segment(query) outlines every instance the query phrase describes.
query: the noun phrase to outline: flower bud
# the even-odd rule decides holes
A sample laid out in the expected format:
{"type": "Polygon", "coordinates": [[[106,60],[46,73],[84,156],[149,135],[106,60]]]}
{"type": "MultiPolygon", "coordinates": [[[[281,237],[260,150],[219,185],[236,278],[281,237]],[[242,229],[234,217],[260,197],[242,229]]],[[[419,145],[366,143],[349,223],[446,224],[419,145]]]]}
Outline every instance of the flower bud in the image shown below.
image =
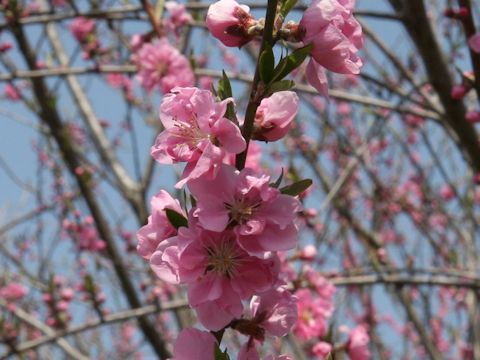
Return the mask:
{"type": "Polygon", "coordinates": [[[220,0],[209,7],[206,20],[208,28],[212,35],[221,41],[224,45],[232,47],[240,47],[250,41],[253,37],[253,35],[249,33],[248,29],[257,23],[249,13],[249,7],[245,5],[239,5],[235,0],[220,0]]]}

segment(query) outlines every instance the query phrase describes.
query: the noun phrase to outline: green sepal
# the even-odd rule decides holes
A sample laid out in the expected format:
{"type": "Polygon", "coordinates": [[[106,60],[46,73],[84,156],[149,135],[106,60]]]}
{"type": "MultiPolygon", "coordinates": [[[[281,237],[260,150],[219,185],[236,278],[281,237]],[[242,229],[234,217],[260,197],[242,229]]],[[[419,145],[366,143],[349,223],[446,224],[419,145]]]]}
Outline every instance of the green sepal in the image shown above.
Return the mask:
{"type": "Polygon", "coordinates": [[[284,17],[282,18],[286,18],[286,17],[291,10],[296,4],[298,0],[284,0],[282,3],[280,11],[280,14],[284,17]]]}
{"type": "Polygon", "coordinates": [[[310,53],[313,45],[310,44],[306,46],[298,49],[282,59],[275,68],[273,77],[271,81],[274,82],[279,81],[283,79],[295,69],[299,67],[310,53]]]}
{"type": "Polygon", "coordinates": [[[273,77],[274,73],[275,63],[274,55],[271,45],[266,44],[265,48],[262,52],[259,58],[259,72],[261,80],[266,84],[269,84],[273,77]]]}
{"type": "Polygon", "coordinates": [[[267,97],[277,92],[282,91],[286,91],[291,89],[295,86],[295,82],[291,80],[283,80],[272,83],[268,86],[266,92],[266,97],[267,97]]]}
{"type": "Polygon", "coordinates": [[[227,352],[227,349],[226,349],[222,352],[218,344],[215,344],[215,360],[230,360],[230,358],[227,352]]]}
{"type": "Polygon", "coordinates": [[[283,168],[282,166],[281,173],[275,182],[269,184],[269,186],[275,188],[279,188],[280,185],[283,178],[284,172],[283,168]]]}
{"type": "Polygon", "coordinates": [[[312,185],[312,180],[310,179],[305,179],[294,183],[281,188],[280,190],[282,194],[290,195],[292,196],[296,196],[302,193],[312,185]]]}
{"type": "Polygon", "coordinates": [[[232,97],[232,90],[231,86],[230,81],[224,70],[222,70],[222,79],[221,77],[218,83],[217,94],[221,100],[223,100],[232,97]]]}
{"type": "Polygon", "coordinates": [[[181,227],[187,227],[188,225],[188,220],[181,214],[172,209],[166,208],[165,211],[168,219],[172,226],[176,228],[177,229],[181,227]]]}

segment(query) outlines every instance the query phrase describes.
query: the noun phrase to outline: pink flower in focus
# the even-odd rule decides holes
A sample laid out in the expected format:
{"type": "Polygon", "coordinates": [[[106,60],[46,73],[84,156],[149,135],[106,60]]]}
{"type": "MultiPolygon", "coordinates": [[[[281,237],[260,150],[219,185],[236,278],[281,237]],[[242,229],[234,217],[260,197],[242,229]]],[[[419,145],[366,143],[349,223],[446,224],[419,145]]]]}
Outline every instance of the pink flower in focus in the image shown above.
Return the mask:
{"type": "Polygon", "coordinates": [[[480,33],[477,33],[473,35],[468,39],[468,44],[469,46],[474,52],[479,53],[480,53],[480,33]]]}
{"type": "Polygon", "coordinates": [[[262,100],[256,114],[254,127],[253,139],[265,141],[275,141],[284,137],[289,130],[292,121],[295,117],[298,111],[298,97],[293,91],[281,91],[275,93],[271,96],[262,100]]]}
{"type": "Polygon", "coordinates": [[[166,214],[165,209],[170,209],[184,215],[184,213],[178,201],[178,200],[172,198],[165,190],[162,190],[151,199],[152,214],[148,218],[148,223],[137,231],[137,237],[138,239],[137,252],[148,261],[156,249],[160,242],[177,234],[177,230],[169,221],[166,214]]]}
{"type": "Polygon", "coordinates": [[[300,211],[301,205],[297,199],[291,196],[281,194],[278,189],[270,187],[270,177],[266,175],[255,175],[252,170],[247,168],[239,172],[234,167],[222,164],[215,179],[211,180],[202,178],[189,182],[189,189],[198,202],[193,214],[197,217],[200,225],[206,229],[219,232],[231,227],[236,235],[239,245],[251,255],[262,257],[271,251],[289,250],[295,247],[297,239],[297,229],[294,223],[296,212],[300,211]]]}
{"type": "Polygon", "coordinates": [[[176,88],[164,97],[160,109],[160,117],[165,129],[157,138],[155,143],[151,150],[151,154],[159,163],[170,164],[180,162],[189,162],[180,181],[176,186],[182,186],[186,181],[197,178],[203,175],[208,175],[207,179],[213,178],[218,170],[219,165],[227,154],[236,154],[242,152],[246,145],[238,127],[224,117],[229,99],[217,103],[210,91],[193,88],[176,88]]]}
{"type": "Polygon", "coordinates": [[[257,350],[256,349],[255,344],[253,341],[249,341],[243,345],[240,349],[237,360],[261,360],[257,350]]]}
{"type": "Polygon", "coordinates": [[[367,332],[367,327],[364,325],[359,325],[350,332],[348,341],[347,346],[347,352],[351,360],[367,360],[371,358],[371,354],[369,350],[368,345],[370,340],[369,336],[367,332]]]}
{"type": "Polygon", "coordinates": [[[279,267],[278,259],[274,256],[266,259],[260,259],[249,255],[237,245],[234,233],[228,230],[221,233],[217,233],[205,230],[196,225],[191,228],[180,228],[178,236],[162,242],[150,259],[152,268],[160,278],[169,279],[176,277],[179,283],[187,284],[189,304],[195,309],[201,324],[210,330],[219,330],[228,324],[232,320],[241,316],[243,309],[241,300],[245,300],[256,294],[269,290],[277,280],[279,267]],[[162,244],[171,242],[166,246],[162,244]]]}
{"type": "Polygon", "coordinates": [[[21,299],[27,295],[28,291],[28,289],[24,286],[18,283],[12,282],[5,286],[0,288],[0,298],[4,299],[7,301],[17,301],[21,299]]]}
{"type": "Polygon", "coordinates": [[[302,40],[304,44],[314,44],[311,52],[312,60],[322,67],[316,66],[311,60],[307,67],[307,78],[311,85],[315,87],[321,94],[325,94],[327,80],[323,68],[325,68],[333,72],[344,74],[358,74],[362,65],[362,61],[356,54],[359,49],[363,47],[363,41],[362,30],[360,25],[353,16],[353,11],[354,1],[336,0],[313,0],[312,4],[306,10],[300,22],[300,26],[306,31],[302,40]]]}
{"type": "Polygon", "coordinates": [[[332,345],[326,342],[320,341],[314,345],[312,349],[312,353],[320,360],[325,360],[332,351],[332,345]]]}
{"type": "Polygon", "coordinates": [[[297,318],[297,311],[296,298],[283,286],[270,290],[258,296],[253,297],[250,304],[250,308],[253,318],[259,320],[259,325],[267,331],[270,335],[280,337],[285,336],[296,322],[297,318]]]}
{"type": "Polygon", "coordinates": [[[71,23],[69,27],[71,32],[76,39],[81,43],[86,43],[88,39],[87,39],[90,34],[94,31],[95,27],[95,20],[89,19],[82,17],[76,17],[71,23]]]}
{"type": "Polygon", "coordinates": [[[211,333],[206,331],[201,331],[195,328],[188,328],[182,330],[176,340],[174,347],[174,357],[170,360],[189,360],[198,359],[200,353],[202,360],[215,360],[215,346],[217,341],[211,333]]]}
{"type": "Polygon", "coordinates": [[[194,83],[194,76],[188,59],[183,55],[174,47],[170,44],[166,38],[162,38],[154,43],[148,43],[144,44],[134,57],[135,62],[139,68],[137,78],[142,86],[150,93],[157,85],[163,93],[167,93],[176,86],[192,86],[194,83]]]}
{"type": "Polygon", "coordinates": [[[251,40],[254,37],[247,32],[251,26],[255,25],[256,21],[249,13],[250,10],[248,6],[239,4],[233,0],[221,0],[209,6],[206,18],[207,26],[212,35],[221,41],[224,45],[232,47],[240,47],[251,40]]]}
{"type": "Polygon", "coordinates": [[[10,84],[6,84],[4,88],[4,96],[7,98],[12,101],[17,101],[21,99],[21,95],[18,89],[14,86],[10,84]]]}

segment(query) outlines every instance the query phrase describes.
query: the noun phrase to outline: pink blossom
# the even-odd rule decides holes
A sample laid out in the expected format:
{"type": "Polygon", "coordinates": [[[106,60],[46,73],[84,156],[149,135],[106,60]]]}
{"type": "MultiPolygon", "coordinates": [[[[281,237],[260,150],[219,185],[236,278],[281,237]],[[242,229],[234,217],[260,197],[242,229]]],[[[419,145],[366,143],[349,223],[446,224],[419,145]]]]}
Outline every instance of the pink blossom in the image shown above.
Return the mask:
{"type": "Polygon", "coordinates": [[[367,332],[367,327],[364,325],[359,325],[350,332],[348,341],[347,346],[347,352],[351,360],[367,360],[371,358],[371,354],[369,350],[368,345],[370,340],[369,336],[367,332]]]}
{"type": "Polygon", "coordinates": [[[238,246],[233,232],[228,230],[218,233],[205,230],[196,225],[190,228],[180,228],[178,236],[162,242],[150,259],[151,267],[161,278],[169,280],[175,278],[181,283],[187,285],[189,303],[197,312],[198,317],[203,326],[211,330],[219,330],[236,318],[240,317],[243,311],[241,300],[249,299],[252,295],[268,291],[278,279],[279,260],[273,255],[266,259],[260,259],[249,255],[238,246]]]}
{"type": "MultiPolygon", "coordinates": [[[[261,360],[257,350],[256,349],[254,342],[249,341],[242,346],[238,354],[237,360],[261,360]]],[[[280,356],[269,354],[263,359],[266,360],[293,360],[290,356],[286,355],[280,355],[280,356]]]]}
{"type": "MultiPolygon", "coordinates": [[[[299,24],[305,31],[302,41],[306,44],[313,44],[311,55],[315,62],[325,68],[333,72],[344,74],[358,74],[362,65],[362,61],[356,54],[359,49],[363,47],[363,39],[361,26],[352,15],[354,1],[322,0],[313,0],[312,4],[306,10],[299,24]]],[[[326,78],[323,69],[316,67],[311,62],[307,67],[307,78],[312,85],[321,93],[325,93],[326,78]],[[317,76],[314,75],[316,69],[317,76]]]]}
{"type": "Polygon", "coordinates": [[[443,199],[448,201],[451,200],[455,197],[455,193],[451,186],[449,185],[443,185],[440,190],[440,194],[443,199]]]}
{"type": "Polygon", "coordinates": [[[202,360],[215,360],[215,346],[217,342],[214,336],[209,332],[205,331],[201,331],[195,328],[188,328],[182,330],[177,339],[174,346],[174,357],[170,360],[189,360],[198,359],[200,353],[202,360]]]}
{"type": "Polygon", "coordinates": [[[468,111],[465,116],[465,119],[469,122],[473,124],[478,123],[480,123],[480,111],[476,110],[471,110],[473,111],[468,111]]]}
{"type": "Polygon", "coordinates": [[[71,222],[68,220],[64,220],[63,225],[64,229],[68,231],[75,241],[79,249],[80,250],[91,251],[95,252],[104,250],[107,244],[101,239],[99,237],[96,229],[93,225],[93,219],[89,216],[88,216],[81,220],[76,223],[71,222]]]}
{"type": "Polygon", "coordinates": [[[27,295],[28,293],[28,289],[24,286],[20,284],[15,282],[12,282],[7,285],[3,287],[0,288],[0,298],[4,299],[7,301],[17,301],[21,299],[27,295]]]}
{"type": "Polygon", "coordinates": [[[162,190],[151,199],[152,214],[148,217],[148,223],[137,231],[137,236],[138,240],[137,251],[143,257],[148,260],[156,249],[160,242],[177,234],[177,230],[170,222],[167,217],[165,209],[170,209],[184,215],[178,200],[172,198],[165,190],[162,190]]]}
{"type": "Polygon", "coordinates": [[[258,321],[259,326],[266,330],[267,333],[271,335],[280,337],[285,336],[296,322],[297,318],[297,313],[296,298],[283,286],[281,286],[270,290],[260,295],[253,297],[250,304],[250,309],[254,318],[258,321]]]}
{"type": "Polygon", "coordinates": [[[95,21],[91,19],[88,19],[84,17],[76,17],[71,23],[69,27],[71,32],[76,39],[81,43],[87,42],[87,37],[94,31],[95,27],[95,21]]]}
{"type": "Polygon", "coordinates": [[[474,52],[479,53],[480,53],[480,33],[477,33],[473,35],[468,39],[468,44],[469,46],[474,52]]]}
{"type": "Polygon", "coordinates": [[[320,360],[326,360],[330,353],[331,355],[332,349],[332,345],[326,342],[320,341],[313,346],[312,351],[315,356],[320,360]]]}
{"type": "Polygon", "coordinates": [[[295,294],[298,299],[298,319],[294,331],[298,337],[306,340],[313,337],[324,336],[327,330],[327,321],[333,312],[333,307],[330,296],[325,298],[320,295],[313,299],[310,289],[300,289],[295,294]]]}
{"type": "Polygon", "coordinates": [[[183,55],[174,47],[170,44],[166,38],[162,38],[154,43],[145,43],[135,55],[134,60],[139,68],[137,78],[142,86],[150,93],[155,87],[159,87],[163,93],[167,93],[176,86],[192,86],[194,83],[194,75],[190,65],[188,59],[183,55]]]}
{"type": "Polygon", "coordinates": [[[6,84],[4,88],[4,93],[5,97],[12,101],[17,101],[21,99],[21,94],[18,89],[14,86],[10,84],[6,84]]]}
{"type": "Polygon", "coordinates": [[[462,84],[456,84],[458,85],[454,85],[451,90],[451,95],[452,99],[457,100],[461,100],[467,94],[470,89],[466,85],[462,84]]]}
{"type": "Polygon", "coordinates": [[[192,22],[193,20],[192,16],[187,12],[184,4],[177,3],[176,1],[166,1],[165,6],[166,10],[169,12],[170,16],[168,20],[167,26],[171,28],[173,31],[177,28],[188,24],[192,22]]]}
{"type": "Polygon", "coordinates": [[[293,91],[281,91],[275,93],[271,96],[262,100],[260,106],[258,107],[255,119],[255,127],[253,137],[254,140],[271,141],[275,141],[284,137],[289,130],[292,121],[295,117],[298,111],[298,97],[293,91]]]}
{"type": "Polygon", "coordinates": [[[306,245],[297,255],[301,260],[310,261],[314,260],[317,255],[317,250],[315,246],[311,245],[306,245]]]}
{"type": "Polygon", "coordinates": [[[251,40],[253,36],[249,34],[249,28],[257,22],[254,19],[249,13],[250,10],[248,6],[239,4],[233,0],[221,0],[209,6],[206,19],[207,27],[213,36],[221,41],[224,45],[232,47],[240,47],[251,40]]]}
{"type": "Polygon", "coordinates": [[[176,88],[164,97],[160,109],[160,117],[165,129],[157,138],[155,143],[151,150],[151,154],[158,162],[168,164],[180,162],[188,162],[181,181],[177,186],[183,185],[186,181],[205,175],[210,179],[215,176],[219,165],[227,154],[236,154],[242,152],[246,145],[238,127],[224,117],[229,99],[217,103],[210,91],[193,88],[176,88]]]}
{"type": "Polygon", "coordinates": [[[311,58],[307,65],[306,70],[306,77],[309,83],[318,91],[320,95],[328,96],[328,81],[325,69],[321,66],[312,58],[311,58]]]}
{"type": "Polygon", "coordinates": [[[13,47],[12,43],[10,42],[2,42],[4,43],[0,43],[0,53],[5,53],[12,49],[13,47]]]}
{"type": "Polygon", "coordinates": [[[199,224],[206,229],[213,231],[220,232],[228,228],[233,229],[242,248],[250,254],[262,257],[268,252],[292,249],[296,245],[297,231],[294,221],[296,214],[301,208],[300,202],[294,197],[281,194],[278,189],[270,187],[270,177],[266,175],[257,175],[250,169],[243,169],[240,173],[232,166],[222,164],[218,172],[217,177],[212,180],[201,178],[189,182],[189,188],[192,194],[197,200],[197,207],[194,212],[194,216],[198,218],[199,224]]]}
{"type": "Polygon", "coordinates": [[[65,6],[67,4],[66,0],[53,0],[53,4],[56,6],[61,7],[65,6]]]}
{"type": "Polygon", "coordinates": [[[137,52],[142,46],[144,43],[144,36],[141,34],[133,34],[130,40],[130,45],[132,49],[133,52],[137,52]]]}
{"type": "Polygon", "coordinates": [[[255,344],[256,343],[248,341],[250,342],[245,343],[240,349],[237,359],[238,360],[261,360],[257,350],[256,349],[255,344]]]}

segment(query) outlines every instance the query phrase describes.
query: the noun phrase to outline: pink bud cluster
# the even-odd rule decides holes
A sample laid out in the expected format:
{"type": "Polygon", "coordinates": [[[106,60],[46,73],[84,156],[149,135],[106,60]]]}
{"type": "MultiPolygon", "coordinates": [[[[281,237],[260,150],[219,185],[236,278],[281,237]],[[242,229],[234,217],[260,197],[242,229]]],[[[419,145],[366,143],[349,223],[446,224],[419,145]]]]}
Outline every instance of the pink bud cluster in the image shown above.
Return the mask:
{"type": "Polygon", "coordinates": [[[83,51],[83,55],[85,59],[90,59],[94,57],[100,48],[100,43],[96,34],[96,26],[94,20],[83,17],[77,17],[71,22],[70,27],[70,31],[75,38],[80,44],[83,51]]]}
{"type": "MultiPolygon", "coordinates": [[[[356,53],[363,47],[362,28],[353,16],[354,0],[313,0],[298,24],[292,21],[287,22],[286,26],[275,29],[276,36],[301,45],[312,45],[311,58],[306,69],[306,75],[308,82],[324,95],[328,95],[328,84],[325,69],[339,74],[358,74],[363,63],[356,53]]],[[[262,22],[255,19],[249,12],[249,6],[239,4],[233,0],[221,0],[210,6],[207,15],[207,26],[212,35],[221,41],[224,45],[233,47],[242,46],[253,39],[263,31],[262,22]]],[[[283,21],[274,22],[282,24],[283,21]]]]}
{"type": "Polygon", "coordinates": [[[42,298],[45,304],[48,308],[47,324],[52,327],[60,329],[65,328],[71,320],[72,318],[69,312],[69,306],[74,297],[74,291],[72,288],[65,286],[65,280],[61,277],[55,276],[52,280],[48,291],[43,294],[42,298]]]}

